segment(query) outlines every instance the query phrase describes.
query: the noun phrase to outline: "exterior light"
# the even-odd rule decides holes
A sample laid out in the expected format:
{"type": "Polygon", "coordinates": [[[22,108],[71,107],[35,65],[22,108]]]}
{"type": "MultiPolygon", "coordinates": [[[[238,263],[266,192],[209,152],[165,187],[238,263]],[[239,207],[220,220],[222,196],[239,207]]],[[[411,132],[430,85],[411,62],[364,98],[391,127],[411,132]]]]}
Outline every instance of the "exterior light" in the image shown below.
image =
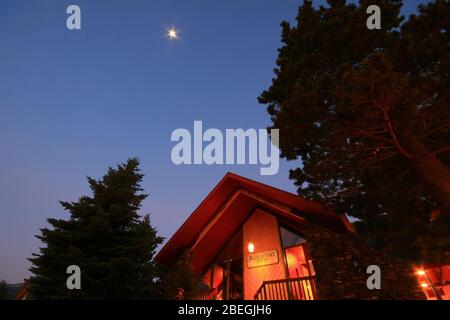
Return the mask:
{"type": "Polygon", "coordinates": [[[415,271],[417,272],[416,273],[419,277],[419,279],[424,280],[426,281],[421,281],[420,286],[424,289],[431,289],[433,293],[437,300],[441,300],[443,299],[441,295],[435,286],[433,282],[430,278],[425,269],[419,269],[415,271]]]}
{"type": "Polygon", "coordinates": [[[422,275],[420,276],[425,275],[425,271],[423,270],[419,270],[415,273],[417,273],[417,275],[422,275]]]}
{"type": "Polygon", "coordinates": [[[251,254],[252,252],[253,254],[255,247],[253,242],[249,242],[248,245],[248,250],[251,254]]]}

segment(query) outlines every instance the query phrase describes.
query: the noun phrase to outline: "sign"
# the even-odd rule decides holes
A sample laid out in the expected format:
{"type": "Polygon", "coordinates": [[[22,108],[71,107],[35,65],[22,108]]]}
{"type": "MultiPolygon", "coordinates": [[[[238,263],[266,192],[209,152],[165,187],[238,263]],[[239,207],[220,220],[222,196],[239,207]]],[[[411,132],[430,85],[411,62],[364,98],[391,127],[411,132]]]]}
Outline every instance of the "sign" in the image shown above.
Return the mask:
{"type": "Polygon", "coordinates": [[[266,251],[257,253],[249,254],[247,260],[248,264],[248,268],[251,268],[264,266],[278,263],[278,255],[277,250],[273,250],[269,251],[266,251]]]}

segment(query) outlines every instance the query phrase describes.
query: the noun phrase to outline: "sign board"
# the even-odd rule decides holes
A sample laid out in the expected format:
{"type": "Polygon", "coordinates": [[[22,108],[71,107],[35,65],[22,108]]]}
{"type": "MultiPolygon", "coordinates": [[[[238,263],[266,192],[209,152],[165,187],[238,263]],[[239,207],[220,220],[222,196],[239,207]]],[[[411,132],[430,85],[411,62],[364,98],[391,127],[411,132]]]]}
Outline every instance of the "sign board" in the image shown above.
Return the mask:
{"type": "Polygon", "coordinates": [[[271,251],[266,251],[262,252],[249,254],[247,258],[248,266],[248,268],[251,268],[264,266],[278,263],[278,255],[277,250],[269,250],[271,251]]]}

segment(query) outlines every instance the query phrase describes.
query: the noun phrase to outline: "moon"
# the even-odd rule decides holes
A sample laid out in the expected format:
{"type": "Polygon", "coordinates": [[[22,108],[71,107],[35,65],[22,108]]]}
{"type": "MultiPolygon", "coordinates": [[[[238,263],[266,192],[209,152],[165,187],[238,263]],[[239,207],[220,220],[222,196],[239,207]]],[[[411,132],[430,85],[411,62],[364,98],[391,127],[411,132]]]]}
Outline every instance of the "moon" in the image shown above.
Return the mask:
{"type": "Polygon", "coordinates": [[[172,40],[178,39],[179,37],[178,32],[179,31],[174,28],[169,28],[171,29],[168,29],[167,33],[167,37],[172,40]]]}

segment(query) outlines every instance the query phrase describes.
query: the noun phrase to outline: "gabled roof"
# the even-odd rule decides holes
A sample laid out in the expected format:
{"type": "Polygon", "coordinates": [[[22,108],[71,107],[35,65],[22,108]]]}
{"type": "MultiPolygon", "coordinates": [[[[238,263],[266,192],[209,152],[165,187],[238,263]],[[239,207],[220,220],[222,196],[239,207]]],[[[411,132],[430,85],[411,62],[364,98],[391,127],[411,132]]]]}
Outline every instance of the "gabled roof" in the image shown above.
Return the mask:
{"type": "Polygon", "coordinates": [[[338,215],[319,203],[306,200],[296,195],[243,177],[232,173],[227,173],[217,186],[213,189],[159,252],[155,260],[162,264],[169,266],[175,262],[188,247],[194,251],[195,258],[194,263],[194,271],[201,272],[211,261],[217,253],[256,208],[262,207],[294,223],[301,224],[305,219],[338,232],[353,232],[352,226],[345,215],[338,215]]]}
{"type": "Polygon", "coordinates": [[[15,300],[23,300],[27,299],[28,294],[29,290],[29,282],[26,278],[25,281],[21,286],[15,296],[15,300]]]}

